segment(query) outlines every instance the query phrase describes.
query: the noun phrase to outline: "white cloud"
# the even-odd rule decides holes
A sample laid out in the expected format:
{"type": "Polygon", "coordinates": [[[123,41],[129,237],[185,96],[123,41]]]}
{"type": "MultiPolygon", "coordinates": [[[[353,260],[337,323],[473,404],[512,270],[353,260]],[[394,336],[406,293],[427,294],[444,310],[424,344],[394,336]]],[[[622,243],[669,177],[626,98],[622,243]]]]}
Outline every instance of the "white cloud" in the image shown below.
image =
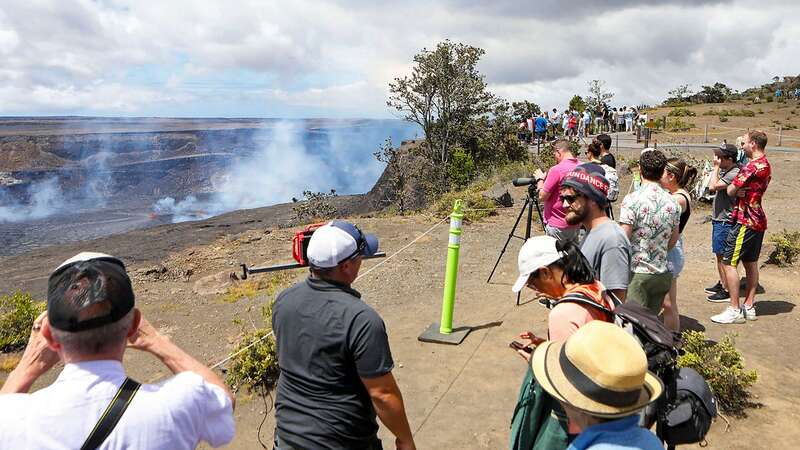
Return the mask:
{"type": "Polygon", "coordinates": [[[509,100],[530,99],[544,106],[562,105],[574,94],[585,94],[588,80],[604,78],[620,103],[655,103],[677,84],[706,85],[720,80],[740,89],[765,82],[773,75],[800,74],[800,26],[795,24],[800,5],[772,2],[612,0],[597,2],[543,0],[532,6],[510,1],[452,0],[432,3],[415,0],[395,3],[309,0],[304,2],[256,1],[55,0],[4,2],[0,17],[0,114],[47,114],[74,113],[127,114],[240,115],[241,99],[264,98],[263,104],[251,103],[247,113],[267,115],[389,116],[385,103],[388,81],[409,72],[414,54],[447,38],[486,49],[480,68],[492,89],[509,100]]]}

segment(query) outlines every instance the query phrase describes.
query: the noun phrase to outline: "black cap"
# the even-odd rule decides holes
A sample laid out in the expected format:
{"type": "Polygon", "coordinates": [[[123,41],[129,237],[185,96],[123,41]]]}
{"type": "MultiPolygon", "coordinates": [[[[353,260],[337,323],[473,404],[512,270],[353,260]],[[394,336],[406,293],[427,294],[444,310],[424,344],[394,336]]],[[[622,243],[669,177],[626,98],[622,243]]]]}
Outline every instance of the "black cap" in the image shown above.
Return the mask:
{"type": "Polygon", "coordinates": [[[725,143],[719,146],[719,150],[722,156],[728,159],[736,160],[738,156],[739,151],[737,147],[731,144],[725,143]]]}
{"type": "Polygon", "coordinates": [[[121,260],[106,254],[91,252],[83,252],[65,261],[52,272],[48,281],[48,321],[52,327],[63,331],[76,332],[92,329],[118,321],[134,308],[135,299],[130,279],[121,260]]]}

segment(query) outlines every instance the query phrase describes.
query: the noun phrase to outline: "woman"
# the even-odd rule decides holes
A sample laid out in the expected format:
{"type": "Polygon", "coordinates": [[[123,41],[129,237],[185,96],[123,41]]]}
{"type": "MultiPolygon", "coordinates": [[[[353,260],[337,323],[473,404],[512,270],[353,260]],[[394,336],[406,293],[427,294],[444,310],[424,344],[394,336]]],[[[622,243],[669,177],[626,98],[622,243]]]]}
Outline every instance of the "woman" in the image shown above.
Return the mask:
{"type": "MultiPolygon", "coordinates": [[[[606,296],[602,284],[595,280],[594,272],[577,245],[571,241],[559,241],[549,236],[537,236],[527,240],[520,251],[518,261],[520,275],[511,290],[518,292],[525,286],[554,299],[548,318],[548,340],[564,341],[580,327],[594,320],[612,321],[611,317],[600,309],[587,305],[567,301],[575,298],[596,303],[611,311],[615,306],[606,296]]],[[[529,370],[523,382],[512,420],[512,429],[510,445],[512,449],[566,448],[570,439],[581,430],[575,425],[568,423],[562,408],[555,400],[543,391],[529,370]]],[[[547,340],[528,331],[519,334],[529,349],[547,340]]],[[[529,361],[530,355],[525,349],[517,351],[524,358],[529,361]]]]}
{"type": "Polygon", "coordinates": [[[609,189],[607,197],[609,202],[613,202],[617,200],[619,191],[619,179],[618,174],[615,168],[607,164],[603,161],[602,154],[603,148],[601,144],[595,140],[587,146],[587,154],[588,162],[599,165],[605,170],[605,177],[609,182],[609,189]]]}
{"type": "Polygon", "coordinates": [[[661,181],[661,186],[672,194],[673,198],[678,204],[681,212],[679,226],[680,237],[674,247],[669,251],[667,256],[669,269],[672,273],[672,283],[669,291],[664,300],[663,307],[663,318],[665,326],[670,330],[678,332],[680,328],[678,309],[676,301],[677,291],[677,281],[684,264],[684,253],[682,241],[682,232],[691,214],[691,201],[690,196],[685,187],[693,182],[697,175],[697,169],[689,165],[683,160],[679,158],[669,158],[667,162],[661,181]]]}

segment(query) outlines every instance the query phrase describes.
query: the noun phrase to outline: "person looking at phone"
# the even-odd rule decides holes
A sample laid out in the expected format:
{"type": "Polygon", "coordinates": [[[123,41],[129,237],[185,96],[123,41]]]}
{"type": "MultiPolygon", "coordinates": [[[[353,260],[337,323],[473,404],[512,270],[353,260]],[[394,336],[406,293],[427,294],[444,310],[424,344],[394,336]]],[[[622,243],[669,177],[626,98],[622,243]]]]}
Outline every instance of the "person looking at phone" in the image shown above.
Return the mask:
{"type": "MultiPolygon", "coordinates": [[[[549,236],[536,236],[527,240],[520,251],[518,258],[519,276],[512,288],[513,292],[519,292],[526,286],[544,295],[554,299],[548,318],[547,339],[527,330],[518,335],[526,347],[534,347],[546,340],[563,342],[578,329],[594,320],[611,321],[610,317],[600,309],[566,300],[574,297],[599,304],[610,310],[615,307],[605,294],[603,285],[595,279],[594,271],[576,243],[568,240],[561,241],[549,236]]],[[[529,368],[522,384],[517,406],[512,421],[511,448],[518,449],[529,448],[540,439],[547,439],[547,444],[543,448],[566,448],[569,440],[581,430],[574,424],[568,424],[563,408],[545,392],[541,389],[529,368]],[[540,420],[531,417],[538,414],[540,420]],[[548,416],[544,416],[542,411],[547,411],[548,416]]],[[[527,362],[530,358],[530,353],[524,349],[516,350],[527,362]]]]}

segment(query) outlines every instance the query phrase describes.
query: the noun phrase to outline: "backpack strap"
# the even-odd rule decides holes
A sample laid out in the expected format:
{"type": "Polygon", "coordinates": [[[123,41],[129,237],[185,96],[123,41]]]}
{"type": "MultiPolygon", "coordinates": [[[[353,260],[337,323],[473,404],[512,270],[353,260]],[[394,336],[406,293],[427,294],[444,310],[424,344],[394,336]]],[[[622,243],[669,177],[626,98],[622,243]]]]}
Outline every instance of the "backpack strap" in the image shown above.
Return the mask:
{"type": "MultiPolygon", "coordinates": [[[[595,301],[586,295],[578,292],[574,292],[566,295],[560,298],[553,307],[563,302],[584,305],[599,310],[607,315],[612,323],[615,316],[614,312],[601,304],[595,301]]],[[[614,301],[612,297],[612,302],[614,301]]]]}
{"type": "Polygon", "coordinates": [[[141,384],[131,379],[126,377],[111,402],[101,416],[94,428],[81,447],[81,450],[95,450],[106,440],[115,427],[137,392],[141,384]]]}

